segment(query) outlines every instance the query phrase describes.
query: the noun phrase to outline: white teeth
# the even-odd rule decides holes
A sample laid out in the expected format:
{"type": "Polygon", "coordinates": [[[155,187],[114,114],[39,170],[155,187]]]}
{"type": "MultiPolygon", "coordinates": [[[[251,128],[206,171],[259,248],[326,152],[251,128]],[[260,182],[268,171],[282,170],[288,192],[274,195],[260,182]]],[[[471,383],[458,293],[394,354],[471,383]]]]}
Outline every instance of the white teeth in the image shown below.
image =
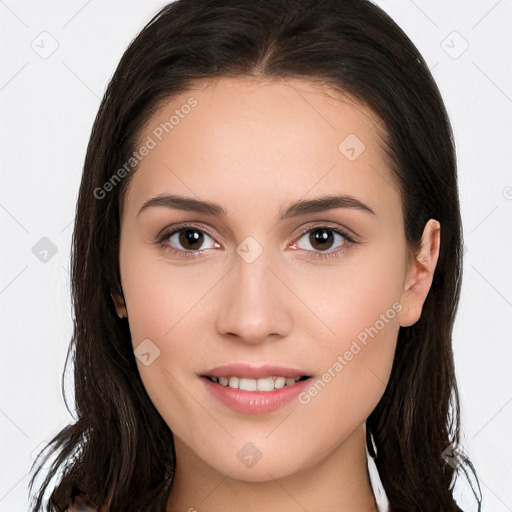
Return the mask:
{"type": "Polygon", "coordinates": [[[271,377],[267,377],[265,378],[261,378],[256,380],[258,392],[259,391],[272,391],[274,388],[274,381],[271,377]]]}
{"type": "Polygon", "coordinates": [[[293,378],[287,378],[280,376],[271,376],[257,379],[245,378],[241,378],[234,376],[229,377],[212,377],[211,379],[223,386],[228,386],[232,388],[247,391],[272,391],[275,389],[280,389],[286,386],[294,385],[300,378],[295,379],[293,378]]]}
{"type": "Polygon", "coordinates": [[[284,377],[277,377],[274,383],[275,389],[279,389],[285,386],[286,380],[284,377]]]}
{"type": "Polygon", "coordinates": [[[240,390],[249,391],[255,391],[257,388],[257,380],[255,379],[244,378],[240,378],[238,387],[240,390]]]}

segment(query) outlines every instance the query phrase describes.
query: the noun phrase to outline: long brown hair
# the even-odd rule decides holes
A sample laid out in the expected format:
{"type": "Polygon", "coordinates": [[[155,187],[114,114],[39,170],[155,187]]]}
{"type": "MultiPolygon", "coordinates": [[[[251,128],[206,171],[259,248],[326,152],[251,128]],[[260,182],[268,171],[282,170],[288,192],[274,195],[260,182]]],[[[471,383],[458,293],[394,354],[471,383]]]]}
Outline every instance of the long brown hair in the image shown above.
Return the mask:
{"type": "MultiPolygon", "coordinates": [[[[433,281],[418,323],[400,330],[390,381],[380,402],[367,420],[367,429],[373,434],[378,454],[376,462],[392,511],[461,511],[451,494],[458,474],[475,469],[459,447],[459,401],[452,350],[452,330],[460,293],[462,270],[462,235],[454,141],[444,103],[426,63],[412,42],[385,12],[367,0],[179,0],[164,7],[130,44],[107,88],[92,130],[80,185],[72,243],[71,272],[74,330],[65,365],[73,357],[77,421],[63,428],[46,447],[57,454],[33,504],[33,512],[41,510],[44,494],[59,469],[63,472],[49,499],[46,510],[65,511],[76,492],[85,492],[102,511],[141,512],[145,510],[164,510],[174,480],[175,457],[172,433],[152,403],[139,377],[127,322],[116,315],[110,291],[122,294],[119,269],[120,217],[125,194],[136,167],[105,193],[104,185],[131,158],[146,122],[163,102],[184,91],[198,79],[253,76],[276,79],[299,78],[318,80],[370,106],[383,123],[389,168],[400,187],[406,237],[410,250],[417,250],[426,221],[432,217],[442,223],[440,253],[433,281]],[[455,449],[456,459],[445,455],[455,449]]],[[[38,458],[29,491],[40,469],[38,458]]]]}

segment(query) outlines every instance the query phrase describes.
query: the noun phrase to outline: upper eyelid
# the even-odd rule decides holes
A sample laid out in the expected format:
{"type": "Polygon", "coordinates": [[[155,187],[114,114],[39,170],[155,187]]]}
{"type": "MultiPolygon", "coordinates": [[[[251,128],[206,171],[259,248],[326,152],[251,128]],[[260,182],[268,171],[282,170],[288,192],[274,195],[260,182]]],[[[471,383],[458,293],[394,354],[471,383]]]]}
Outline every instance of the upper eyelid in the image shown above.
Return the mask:
{"type": "Polygon", "coordinates": [[[184,230],[193,228],[197,230],[205,233],[213,239],[216,237],[207,229],[201,226],[197,225],[193,223],[182,223],[184,224],[179,224],[167,227],[161,230],[157,236],[157,240],[164,238],[168,238],[176,233],[184,230]]]}
{"type": "Polygon", "coordinates": [[[320,222],[302,229],[300,233],[301,237],[308,232],[317,228],[326,228],[331,230],[349,239],[356,240],[356,235],[352,234],[351,230],[341,227],[337,226],[333,226],[328,222],[320,222]]]}

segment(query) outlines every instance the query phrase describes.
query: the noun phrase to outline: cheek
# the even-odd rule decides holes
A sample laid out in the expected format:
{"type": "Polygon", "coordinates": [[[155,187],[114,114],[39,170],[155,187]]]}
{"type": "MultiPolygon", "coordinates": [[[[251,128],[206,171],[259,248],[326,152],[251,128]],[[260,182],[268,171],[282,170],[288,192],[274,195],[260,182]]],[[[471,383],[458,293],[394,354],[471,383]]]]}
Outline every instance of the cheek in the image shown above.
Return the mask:
{"type": "Polygon", "coordinates": [[[397,311],[401,309],[399,302],[403,286],[404,272],[399,252],[392,249],[390,245],[357,251],[340,262],[338,266],[312,270],[315,274],[304,275],[297,280],[297,295],[306,298],[307,304],[324,326],[324,336],[318,340],[319,348],[330,352],[333,348],[338,351],[347,348],[346,343],[359,337],[364,342],[365,334],[370,330],[381,339],[386,338],[392,339],[398,331],[397,311]],[[375,334],[373,327],[377,326],[379,333],[375,334]]]}
{"type": "Polygon", "coordinates": [[[131,258],[126,261],[123,270],[123,287],[127,303],[132,339],[134,346],[145,338],[160,340],[165,343],[171,340],[176,331],[180,329],[189,321],[189,316],[197,315],[201,308],[201,301],[207,292],[218,280],[215,272],[206,272],[203,266],[169,265],[165,260],[165,256],[156,256],[149,251],[138,251],[136,247],[131,258]]]}
{"type": "Polygon", "coordinates": [[[403,280],[402,263],[396,250],[381,249],[377,251],[362,251],[345,265],[341,264],[335,271],[331,268],[312,285],[312,281],[305,281],[299,295],[309,297],[309,303],[326,328],[322,330],[323,336],[315,335],[315,359],[323,372],[317,376],[301,398],[301,402],[311,408],[311,414],[322,416],[322,411],[331,410],[333,417],[346,418],[346,411],[351,411],[350,415],[362,421],[369,415],[382,396],[388,381],[393,362],[399,329],[398,314],[401,309],[399,301],[403,280]],[[341,408],[336,404],[344,404],[341,408]]]}
{"type": "Polygon", "coordinates": [[[150,364],[144,364],[144,357],[137,357],[136,361],[143,384],[150,398],[169,426],[174,427],[186,421],[186,427],[180,429],[185,431],[193,426],[201,416],[202,410],[188,416],[176,413],[185,410],[191,411],[189,386],[196,385],[193,371],[197,369],[197,364],[204,356],[204,342],[199,335],[205,332],[199,324],[207,293],[219,278],[210,273],[206,273],[201,266],[173,266],[166,264],[165,260],[147,250],[143,251],[134,246],[131,251],[126,245],[126,253],[131,256],[121,260],[122,285],[127,305],[129,325],[132,343],[136,355],[142,352],[150,354],[150,364]],[[189,364],[194,361],[196,366],[189,364]]]}
{"type": "Polygon", "coordinates": [[[310,384],[298,397],[300,403],[303,407],[303,414],[313,431],[322,432],[322,436],[318,439],[319,446],[318,453],[328,453],[337,441],[345,438],[368,418],[384,394],[391,372],[394,359],[399,326],[397,319],[400,305],[389,300],[379,302],[364,300],[370,296],[362,293],[344,296],[349,299],[343,308],[339,308],[337,317],[333,315],[329,321],[337,334],[319,342],[314,357],[319,373],[315,375],[310,384]]]}

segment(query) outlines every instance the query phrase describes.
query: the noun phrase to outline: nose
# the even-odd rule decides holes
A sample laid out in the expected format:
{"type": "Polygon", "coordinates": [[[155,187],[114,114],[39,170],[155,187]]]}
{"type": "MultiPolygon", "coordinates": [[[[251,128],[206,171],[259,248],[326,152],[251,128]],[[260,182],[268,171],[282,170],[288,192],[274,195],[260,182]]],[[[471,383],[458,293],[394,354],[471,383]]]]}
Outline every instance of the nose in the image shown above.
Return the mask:
{"type": "Polygon", "coordinates": [[[288,335],[293,327],[292,300],[290,291],[283,282],[287,280],[276,271],[265,250],[253,261],[249,262],[236,254],[233,267],[224,280],[224,284],[219,292],[219,298],[216,331],[222,336],[240,340],[248,344],[258,344],[268,340],[275,340],[288,335]]]}

